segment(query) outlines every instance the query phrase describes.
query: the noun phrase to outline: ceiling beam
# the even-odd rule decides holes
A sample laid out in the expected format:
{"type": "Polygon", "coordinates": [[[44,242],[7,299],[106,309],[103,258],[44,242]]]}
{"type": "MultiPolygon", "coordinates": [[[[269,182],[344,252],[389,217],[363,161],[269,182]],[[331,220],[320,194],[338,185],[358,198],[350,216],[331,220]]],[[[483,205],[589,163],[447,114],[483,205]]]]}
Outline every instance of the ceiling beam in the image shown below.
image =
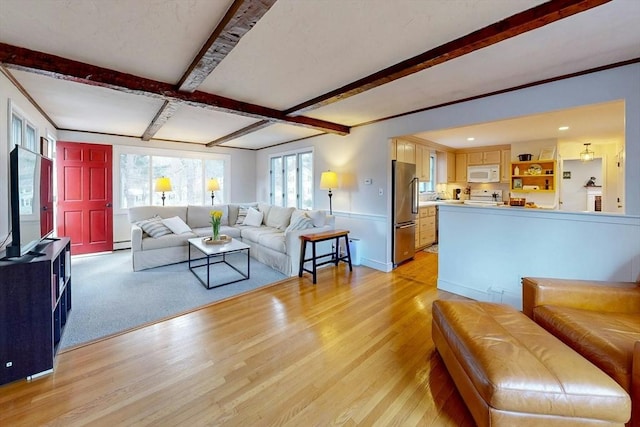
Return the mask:
{"type": "MultiPolygon", "coordinates": [[[[206,42],[202,47],[177,85],[179,91],[191,93],[197,89],[217,66],[231,51],[237,45],[240,40],[258,21],[270,8],[277,0],[235,0],[206,42]]],[[[143,141],[150,141],[160,129],[175,113],[179,107],[179,103],[165,101],[142,136],[143,141]]]]}
{"type": "Polygon", "coordinates": [[[255,118],[316,129],[335,134],[347,135],[351,127],[322,120],[299,116],[295,117],[288,116],[281,111],[212,94],[197,91],[190,93],[178,91],[173,85],[56,56],[2,43],[0,43],[0,63],[10,69],[16,69],[34,73],[52,78],[108,88],[124,93],[147,96],[165,101],[170,101],[255,118]]]}
{"type": "Polygon", "coordinates": [[[212,141],[206,144],[207,147],[211,147],[219,145],[232,140],[260,130],[269,126],[273,123],[267,120],[262,120],[232,133],[212,141]]]}
{"type": "Polygon", "coordinates": [[[141,139],[144,141],[148,141],[152,139],[159,129],[172,117],[179,107],[179,103],[170,101],[165,101],[163,105],[159,110],[143,134],[141,139]]]}
{"type": "Polygon", "coordinates": [[[235,0],[209,38],[196,56],[186,72],[177,85],[180,91],[192,92],[196,90],[219,64],[239,42],[242,37],[254,26],[277,0],[235,0]]]}
{"type": "Polygon", "coordinates": [[[459,38],[377,72],[339,88],[285,110],[285,114],[299,114],[325,106],[407,76],[500,42],[573,15],[607,3],[612,0],[552,0],[509,17],[459,38]]]}
{"type": "MultiPolygon", "coordinates": [[[[552,0],[548,2],[522,12],[430,50],[334,90],[292,107],[283,112],[288,115],[299,114],[331,104],[366,91],[448,61],[515,36],[538,28],[561,19],[584,11],[611,1],[612,0],[552,0]]],[[[252,126],[248,126],[213,142],[223,143],[252,132],[252,126]]]]}

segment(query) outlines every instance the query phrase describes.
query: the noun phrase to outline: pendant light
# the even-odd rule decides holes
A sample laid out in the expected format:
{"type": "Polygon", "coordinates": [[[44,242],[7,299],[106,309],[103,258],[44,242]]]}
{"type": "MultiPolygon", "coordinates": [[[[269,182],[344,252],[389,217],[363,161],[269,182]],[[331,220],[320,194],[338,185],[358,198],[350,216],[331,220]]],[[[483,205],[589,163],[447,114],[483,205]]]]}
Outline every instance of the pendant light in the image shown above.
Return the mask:
{"type": "Polygon", "coordinates": [[[585,149],[585,150],[580,153],[580,161],[585,162],[594,160],[594,151],[589,149],[590,143],[584,143],[585,149]]]}

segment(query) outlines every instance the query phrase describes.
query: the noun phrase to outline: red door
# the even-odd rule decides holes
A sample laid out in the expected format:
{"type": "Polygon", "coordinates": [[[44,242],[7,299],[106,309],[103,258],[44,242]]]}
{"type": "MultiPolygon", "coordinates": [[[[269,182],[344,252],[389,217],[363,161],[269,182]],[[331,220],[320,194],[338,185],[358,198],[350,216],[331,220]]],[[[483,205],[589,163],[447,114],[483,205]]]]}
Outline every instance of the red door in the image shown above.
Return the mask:
{"type": "Polygon", "coordinates": [[[57,224],[57,236],[66,236],[71,238],[71,253],[75,255],[108,251],[113,251],[112,179],[112,147],[108,145],[101,145],[81,143],[62,142],[58,141],[56,147],[56,161],[58,185],[57,224]]]}

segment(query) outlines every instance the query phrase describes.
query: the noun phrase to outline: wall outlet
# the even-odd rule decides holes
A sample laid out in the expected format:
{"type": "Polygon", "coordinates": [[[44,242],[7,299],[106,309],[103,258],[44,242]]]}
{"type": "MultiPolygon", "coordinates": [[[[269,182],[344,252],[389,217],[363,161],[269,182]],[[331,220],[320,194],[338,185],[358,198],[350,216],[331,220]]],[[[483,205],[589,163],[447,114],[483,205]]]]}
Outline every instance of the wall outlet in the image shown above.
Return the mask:
{"type": "Polygon", "coordinates": [[[383,188],[379,188],[378,194],[379,196],[383,196],[384,192],[383,194],[383,188]]]}

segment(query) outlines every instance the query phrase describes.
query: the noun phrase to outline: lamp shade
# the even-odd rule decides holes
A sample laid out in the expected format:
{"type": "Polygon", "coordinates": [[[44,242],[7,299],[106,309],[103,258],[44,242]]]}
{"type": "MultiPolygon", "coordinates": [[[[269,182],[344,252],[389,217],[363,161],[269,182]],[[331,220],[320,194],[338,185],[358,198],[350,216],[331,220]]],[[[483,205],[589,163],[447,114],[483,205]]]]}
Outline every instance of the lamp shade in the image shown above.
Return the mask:
{"type": "Polygon", "coordinates": [[[327,172],[322,172],[320,182],[320,189],[328,189],[337,188],[338,183],[337,179],[337,175],[335,172],[329,171],[325,171],[327,172]]]}
{"type": "Polygon", "coordinates": [[[155,184],[155,191],[158,192],[163,192],[172,191],[171,180],[167,177],[161,177],[156,179],[155,184]]]}
{"type": "Polygon", "coordinates": [[[210,178],[207,183],[207,191],[218,191],[220,190],[220,186],[217,178],[210,178]]]}

